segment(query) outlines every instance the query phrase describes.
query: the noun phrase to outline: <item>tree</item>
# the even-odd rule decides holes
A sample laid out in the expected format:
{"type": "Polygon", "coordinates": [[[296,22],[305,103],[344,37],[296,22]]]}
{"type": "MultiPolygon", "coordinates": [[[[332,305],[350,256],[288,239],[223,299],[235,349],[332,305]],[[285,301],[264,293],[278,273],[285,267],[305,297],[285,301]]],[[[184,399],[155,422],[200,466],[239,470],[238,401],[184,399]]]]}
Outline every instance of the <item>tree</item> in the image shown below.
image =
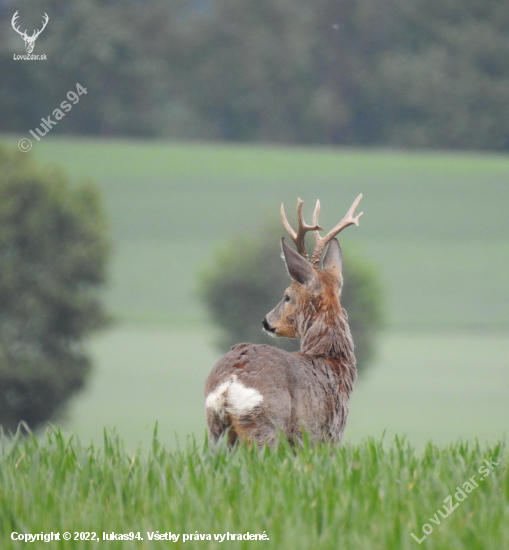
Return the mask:
{"type": "Polygon", "coordinates": [[[53,169],[42,169],[32,165],[26,154],[0,149],[0,425],[6,430],[15,431],[20,421],[25,421],[32,430],[61,413],[70,397],[83,387],[90,370],[90,361],[83,348],[83,338],[106,323],[107,318],[99,299],[99,291],[105,280],[105,270],[109,247],[105,237],[105,222],[97,191],[90,185],[70,186],[62,173],[53,169]]]}
{"type": "MultiPolygon", "coordinates": [[[[212,321],[221,329],[217,344],[221,351],[225,351],[234,344],[244,342],[272,344],[290,351],[298,349],[298,342],[281,338],[273,339],[263,332],[261,322],[264,317],[282,298],[284,290],[291,282],[282,260],[279,244],[282,232],[280,228],[273,227],[259,233],[256,237],[243,237],[234,239],[220,247],[214,255],[211,264],[203,269],[200,278],[200,295],[212,321]]],[[[356,350],[356,355],[359,371],[363,372],[374,356],[377,335],[383,323],[381,292],[376,271],[369,262],[347,250],[344,254],[344,283],[341,302],[347,312],[356,350]]]]}

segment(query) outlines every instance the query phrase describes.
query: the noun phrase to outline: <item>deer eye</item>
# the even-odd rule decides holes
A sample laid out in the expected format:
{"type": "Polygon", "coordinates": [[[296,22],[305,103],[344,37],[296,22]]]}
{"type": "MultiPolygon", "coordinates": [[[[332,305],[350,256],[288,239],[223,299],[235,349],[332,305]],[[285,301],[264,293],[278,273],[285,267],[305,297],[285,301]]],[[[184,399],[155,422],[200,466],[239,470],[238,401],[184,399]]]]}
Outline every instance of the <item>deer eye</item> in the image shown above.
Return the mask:
{"type": "Polygon", "coordinates": [[[284,302],[289,302],[291,298],[290,297],[289,295],[284,295],[284,302]]]}

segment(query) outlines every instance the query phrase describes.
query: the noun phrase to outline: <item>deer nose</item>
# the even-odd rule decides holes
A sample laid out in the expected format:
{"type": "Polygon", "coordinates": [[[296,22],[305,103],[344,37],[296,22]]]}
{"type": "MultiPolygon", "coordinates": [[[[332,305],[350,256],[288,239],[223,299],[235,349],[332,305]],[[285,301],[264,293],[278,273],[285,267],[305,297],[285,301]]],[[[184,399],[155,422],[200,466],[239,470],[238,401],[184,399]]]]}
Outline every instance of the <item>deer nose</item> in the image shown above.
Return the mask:
{"type": "Polygon", "coordinates": [[[262,323],[264,330],[268,331],[266,332],[274,333],[276,329],[270,326],[266,318],[266,317],[262,320],[262,323]]]}

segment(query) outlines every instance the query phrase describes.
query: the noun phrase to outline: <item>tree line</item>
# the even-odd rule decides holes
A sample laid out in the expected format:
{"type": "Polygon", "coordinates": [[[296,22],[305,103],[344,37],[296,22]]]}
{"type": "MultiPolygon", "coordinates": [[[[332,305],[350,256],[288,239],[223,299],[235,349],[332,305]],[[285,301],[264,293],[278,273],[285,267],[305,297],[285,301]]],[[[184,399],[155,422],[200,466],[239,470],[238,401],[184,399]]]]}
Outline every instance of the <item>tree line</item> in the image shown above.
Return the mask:
{"type": "Polygon", "coordinates": [[[54,133],[267,142],[495,150],[509,149],[509,4],[498,0],[313,0],[171,0],[35,0],[0,3],[2,30],[0,34],[0,132],[26,132],[60,104],[63,96],[79,82],[89,90],[87,101],[61,122],[54,133]],[[46,53],[47,62],[15,61],[12,54],[25,52],[22,39],[9,27],[15,8],[20,10],[19,22],[37,20],[47,11],[50,23],[37,40],[34,53],[46,53]]]}

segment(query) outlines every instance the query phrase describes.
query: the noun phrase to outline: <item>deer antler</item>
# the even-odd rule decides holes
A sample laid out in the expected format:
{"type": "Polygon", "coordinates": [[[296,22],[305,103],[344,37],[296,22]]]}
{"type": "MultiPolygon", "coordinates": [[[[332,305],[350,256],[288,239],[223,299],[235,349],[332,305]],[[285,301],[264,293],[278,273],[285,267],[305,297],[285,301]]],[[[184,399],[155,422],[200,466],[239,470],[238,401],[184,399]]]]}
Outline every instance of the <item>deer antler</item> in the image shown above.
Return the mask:
{"type": "Polygon", "coordinates": [[[34,30],[34,33],[31,38],[34,40],[35,40],[44,29],[46,26],[49,20],[49,18],[47,14],[45,12],[43,19],[43,27],[39,30],[34,30]]]}
{"type": "Polygon", "coordinates": [[[11,24],[14,30],[20,34],[24,39],[31,39],[29,40],[34,41],[44,29],[48,23],[49,19],[48,15],[45,12],[43,19],[43,27],[39,30],[34,30],[34,32],[30,38],[27,34],[27,28],[23,33],[15,26],[17,17],[18,18],[19,14],[18,9],[13,16],[12,21],[11,19],[11,24]]]}
{"type": "Polygon", "coordinates": [[[18,9],[13,16],[12,21],[11,19],[11,24],[14,30],[19,33],[22,37],[26,37],[26,29],[24,33],[22,32],[15,26],[16,20],[18,16],[18,9]]]}
{"type": "Polygon", "coordinates": [[[283,225],[289,233],[297,248],[298,253],[305,258],[308,259],[305,243],[305,233],[309,231],[314,231],[315,245],[311,261],[312,266],[317,268],[324,248],[338,233],[351,224],[359,226],[359,220],[363,212],[354,217],[354,213],[362,198],[362,193],[355,200],[345,216],[329,233],[323,237],[319,236],[319,231],[324,229],[318,225],[318,218],[320,210],[320,200],[317,201],[313,215],[313,225],[307,225],[304,221],[302,212],[303,202],[299,197],[297,205],[298,231],[294,231],[288,222],[284,210],[284,204],[281,205],[281,213],[283,225]]]}
{"type": "Polygon", "coordinates": [[[297,252],[306,259],[308,258],[305,242],[305,233],[309,231],[316,231],[324,229],[317,225],[317,213],[320,207],[318,200],[313,217],[313,225],[307,225],[304,221],[302,211],[303,201],[298,197],[297,209],[298,227],[297,233],[293,230],[286,218],[283,204],[281,204],[281,211],[282,221],[284,226],[290,235],[297,248],[297,252]]]}
{"type": "MultiPolygon", "coordinates": [[[[315,247],[313,253],[311,262],[314,267],[318,266],[324,247],[342,230],[352,224],[359,226],[359,218],[363,215],[363,212],[354,217],[354,213],[362,198],[362,193],[355,200],[345,216],[326,236],[321,237],[316,229],[314,232],[315,242],[315,247]]],[[[320,204],[318,200],[313,219],[313,223],[316,225],[318,221],[318,216],[320,209],[320,204]]]]}

